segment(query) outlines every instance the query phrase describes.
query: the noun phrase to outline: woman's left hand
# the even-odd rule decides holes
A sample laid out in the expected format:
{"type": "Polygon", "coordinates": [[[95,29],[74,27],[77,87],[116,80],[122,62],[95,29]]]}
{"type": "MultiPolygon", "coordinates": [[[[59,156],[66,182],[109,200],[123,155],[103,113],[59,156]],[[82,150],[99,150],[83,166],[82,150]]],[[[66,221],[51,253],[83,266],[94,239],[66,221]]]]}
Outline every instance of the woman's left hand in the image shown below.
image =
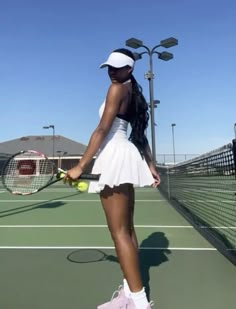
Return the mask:
{"type": "Polygon", "coordinates": [[[160,177],[157,171],[156,170],[155,166],[152,165],[149,167],[151,172],[154,179],[154,184],[153,182],[152,187],[157,188],[157,187],[160,183],[161,182],[160,177]]]}

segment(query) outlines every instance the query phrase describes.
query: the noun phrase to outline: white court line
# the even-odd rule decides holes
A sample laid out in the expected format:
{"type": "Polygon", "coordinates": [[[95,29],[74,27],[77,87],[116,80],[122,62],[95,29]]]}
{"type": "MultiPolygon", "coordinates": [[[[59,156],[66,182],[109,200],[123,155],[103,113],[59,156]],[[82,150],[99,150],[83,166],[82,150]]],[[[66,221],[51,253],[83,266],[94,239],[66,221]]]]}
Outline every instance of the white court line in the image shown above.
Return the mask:
{"type": "MultiPolygon", "coordinates": [[[[38,202],[51,202],[55,201],[64,202],[100,202],[100,200],[99,199],[93,200],[95,199],[88,199],[84,200],[78,199],[52,199],[54,200],[46,199],[35,199],[15,200],[11,200],[7,199],[9,200],[0,200],[0,203],[19,203],[38,202]]],[[[208,202],[213,203],[235,203],[235,200],[208,200],[210,199],[202,200],[191,199],[185,200],[187,199],[182,199],[178,201],[181,202],[195,202],[204,203],[208,202]]],[[[141,199],[137,199],[136,202],[168,202],[168,200],[162,199],[151,199],[153,200],[147,199],[149,200],[141,199]]],[[[4,193],[2,192],[0,192],[0,193],[4,193]]]]}
{"type": "MultiPolygon", "coordinates": [[[[53,201],[60,202],[100,202],[100,200],[98,199],[94,200],[94,199],[89,200],[71,199],[55,199],[51,200],[46,199],[42,200],[32,200],[26,199],[28,200],[0,200],[0,203],[20,203],[37,202],[55,202],[53,201]]],[[[147,200],[136,200],[136,202],[166,202],[166,200],[160,199],[149,200],[151,199],[147,200]]]]}
{"type": "Polygon", "coordinates": [[[192,199],[182,199],[178,201],[181,202],[188,202],[197,203],[195,202],[202,203],[207,203],[205,202],[214,203],[235,203],[235,200],[207,200],[209,199],[203,200],[205,199],[201,200],[197,199],[198,200],[194,199],[196,200],[192,199]]]}
{"type": "MultiPolygon", "coordinates": [[[[48,250],[54,250],[73,249],[102,249],[100,250],[110,249],[114,250],[116,248],[112,246],[103,247],[97,246],[48,246],[0,246],[0,249],[21,249],[48,250]]],[[[219,251],[215,248],[212,248],[208,247],[204,248],[198,247],[193,248],[183,247],[141,247],[140,250],[163,250],[182,251],[219,251]]],[[[232,251],[236,250],[236,249],[227,249],[227,251],[232,251]]]]}
{"type": "MultiPolygon", "coordinates": [[[[107,225],[0,225],[0,228],[107,228],[107,225]]],[[[194,229],[194,226],[188,225],[182,225],[184,226],[176,225],[135,225],[136,228],[183,228],[183,229],[187,228],[194,229]]],[[[223,226],[216,226],[212,227],[204,226],[198,226],[198,228],[207,229],[236,229],[236,226],[227,226],[229,227],[223,226]]]]}
{"type": "MultiPolygon", "coordinates": [[[[63,188],[59,189],[48,189],[44,190],[44,192],[49,193],[54,193],[59,191],[60,192],[77,192],[72,188],[63,188]]],[[[158,193],[158,190],[153,189],[149,188],[145,189],[141,189],[137,188],[136,191],[136,193],[145,192],[155,192],[157,191],[158,193]]],[[[1,191],[0,189],[0,193],[8,193],[8,191],[3,189],[1,191]]]]}

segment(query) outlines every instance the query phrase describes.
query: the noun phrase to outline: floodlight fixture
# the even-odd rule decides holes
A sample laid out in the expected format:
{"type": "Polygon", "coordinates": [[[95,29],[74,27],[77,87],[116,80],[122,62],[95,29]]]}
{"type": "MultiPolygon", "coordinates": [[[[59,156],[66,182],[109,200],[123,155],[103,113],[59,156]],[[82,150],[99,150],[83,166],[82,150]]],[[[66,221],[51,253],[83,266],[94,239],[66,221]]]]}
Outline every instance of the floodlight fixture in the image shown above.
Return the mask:
{"type": "MultiPolygon", "coordinates": [[[[158,108],[156,107],[160,104],[160,100],[153,100],[153,107],[156,108],[158,108]]],[[[148,106],[151,110],[151,103],[148,103],[148,106]]]]}
{"type": "Polygon", "coordinates": [[[139,53],[133,52],[133,54],[135,61],[142,59],[142,53],[139,53]]]}
{"type": "Polygon", "coordinates": [[[53,125],[49,125],[47,126],[43,126],[43,129],[47,129],[51,128],[54,129],[56,127],[53,125]]]}
{"type": "Polygon", "coordinates": [[[153,101],[154,103],[154,107],[157,107],[158,104],[160,104],[160,100],[155,100],[153,101]]]}
{"type": "Polygon", "coordinates": [[[178,45],[178,40],[176,38],[172,37],[165,39],[160,41],[160,44],[162,47],[169,48],[173,46],[174,46],[178,45]]]}
{"type": "Polygon", "coordinates": [[[158,53],[158,58],[164,61],[168,61],[172,59],[173,59],[174,55],[173,57],[173,54],[165,51],[158,53]]]}
{"type": "Polygon", "coordinates": [[[143,42],[140,40],[135,38],[131,38],[127,40],[126,41],[126,46],[136,49],[143,46],[143,42]]]}

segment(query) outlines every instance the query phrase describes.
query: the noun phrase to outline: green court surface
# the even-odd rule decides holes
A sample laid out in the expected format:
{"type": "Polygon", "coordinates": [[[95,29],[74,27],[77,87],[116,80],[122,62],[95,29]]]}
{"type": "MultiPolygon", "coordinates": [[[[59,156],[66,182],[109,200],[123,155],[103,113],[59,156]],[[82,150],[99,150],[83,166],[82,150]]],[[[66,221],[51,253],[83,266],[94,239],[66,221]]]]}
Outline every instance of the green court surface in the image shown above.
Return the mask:
{"type": "MultiPolygon", "coordinates": [[[[110,298],[113,292],[122,282],[122,277],[98,195],[85,193],[80,194],[70,188],[64,186],[60,188],[51,187],[37,194],[25,197],[14,196],[1,189],[0,194],[0,309],[57,309],[74,308],[93,309],[110,298]],[[103,261],[88,262],[90,257],[96,250],[100,250],[111,257],[103,261]],[[82,263],[77,257],[77,252],[83,252],[86,248],[90,248],[87,263],[82,263]]],[[[221,254],[178,213],[157,190],[149,188],[136,190],[136,205],[135,224],[140,246],[140,266],[144,284],[150,297],[155,303],[154,308],[161,309],[223,309],[235,309],[236,267],[221,254]]]]}

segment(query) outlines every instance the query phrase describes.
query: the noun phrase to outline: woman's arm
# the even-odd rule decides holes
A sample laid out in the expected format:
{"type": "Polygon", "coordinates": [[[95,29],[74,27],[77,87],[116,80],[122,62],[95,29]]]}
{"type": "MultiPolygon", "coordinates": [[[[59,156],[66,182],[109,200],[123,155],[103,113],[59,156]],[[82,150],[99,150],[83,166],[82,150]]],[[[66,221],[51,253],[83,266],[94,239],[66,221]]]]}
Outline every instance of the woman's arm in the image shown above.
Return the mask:
{"type": "Polygon", "coordinates": [[[146,161],[148,165],[153,164],[154,164],[153,161],[151,150],[147,139],[146,140],[146,141],[143,153],[146,161]]]}
{"type": "Polygon", "coordinates": [[[157,187],[160,183],[160,177],[157,171],[156,165],[154,161],[153,162],[152,153],[147,139],[146,137],[146,141],[143,152],[144,156],[145,159],[153,176],[155,180],[155,184],[154,182],[153,187],[157,187]]]}

